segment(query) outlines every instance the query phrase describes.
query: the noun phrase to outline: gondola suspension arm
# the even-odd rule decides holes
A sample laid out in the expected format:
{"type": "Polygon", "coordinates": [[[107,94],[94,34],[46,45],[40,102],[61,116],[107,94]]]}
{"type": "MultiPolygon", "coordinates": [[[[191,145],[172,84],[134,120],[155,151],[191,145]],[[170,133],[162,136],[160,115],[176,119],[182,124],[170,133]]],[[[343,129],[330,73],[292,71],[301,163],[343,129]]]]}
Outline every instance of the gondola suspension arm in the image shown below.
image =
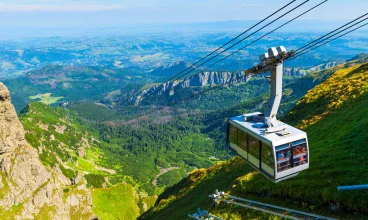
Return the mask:
{"type": "Polygon", "coordinates": [[[268,72],[270,72],[270,77],[268,78],[271,86],[270,97],[267,104],[263,115],[259,115],[255,120],[263,121],[267,127],[265,131],[267,133],[272,133],[284,130],[286,128],[283,124],[279,123],[276,117],[280,104],[282,96],[282,87],[283,65],[283,60],[288,59],[296,54],[294,51],[287,52],[283,46],[281,46],[276,48],[274,47],[269,48],[268,53],[262,54],[259,58],[261,63],[249,69],[244,71],[244,75],[253,74],[258,74],[268,72]]]}

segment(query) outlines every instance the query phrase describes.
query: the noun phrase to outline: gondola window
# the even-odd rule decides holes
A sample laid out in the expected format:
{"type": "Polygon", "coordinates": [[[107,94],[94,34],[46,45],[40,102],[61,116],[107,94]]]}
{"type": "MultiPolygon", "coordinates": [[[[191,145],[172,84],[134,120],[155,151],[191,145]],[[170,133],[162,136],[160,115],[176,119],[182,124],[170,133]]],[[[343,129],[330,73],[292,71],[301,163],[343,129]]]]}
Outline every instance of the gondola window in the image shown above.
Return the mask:
{"type": "Polygon", "coordinates": [[[230,143],[235,144],[236,146],[237,142],[237,128],[235,126],[231,125],[230,124],[229,133],[229,137],[230,143]]]}
{"type": "Polygon", "coordinates": [[[305,139],[302,140],[293,142],[292,144],[293,148],[293,162],[294,166],[298,166],[304,164],[308,162],[307,147],[305,139]]]}
{"type": "Polygon", "coordinates": [[[273,149],[269,146],[266,144],[262,142],[262,151],[261,151],[262,156],[261,160],[262,170],[269,174],[269,175],[274,176],[274,162],[273,149]]]}
{"type": "Polygon", "coordinates": [[[247,134],[241,130],[239,128],[238,131],[238,145],[237,143],[238,147],[239,147],[246,152],[248,151],[247,148],[247,134]]]}
{"type": "Polygon", "coordinates": [[[257,139],[250,135],[248,135],[248,147],[249,151],[248,158],[249,162],[251,163],[258,168],[259,168],[260,164],[260,141],[257,140],[257,139]]]}
{"type": "Polygon", "coordinates": [[[277,153],[276,151],[277,161],[277,171],[279,172],[284,171],[291,168],[291,149],[289,144],[287,144],[280,146],[276,147],[277,153]]]}

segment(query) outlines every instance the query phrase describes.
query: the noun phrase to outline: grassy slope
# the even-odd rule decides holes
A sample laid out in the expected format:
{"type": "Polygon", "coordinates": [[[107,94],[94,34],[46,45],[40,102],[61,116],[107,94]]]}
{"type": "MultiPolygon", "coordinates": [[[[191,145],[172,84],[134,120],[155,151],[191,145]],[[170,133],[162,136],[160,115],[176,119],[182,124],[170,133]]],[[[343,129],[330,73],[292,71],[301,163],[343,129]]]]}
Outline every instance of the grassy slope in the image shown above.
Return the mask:
{"type": "Polygon", "coordinates": [[[94,202],[94,206],[93,211],[102,219],[135,219],[140,215],[140,210],[138,206],[139,198],[138,194],[135,190],[131,185],[126,183],[121,183],[123,184],[118,184],[109,188],[97,189],[92,189],[92,198],[94,202]]]}
{"type": "MultiPolygon", "coordinates": [[[[75,178],[77,173],[84,175],[87,181],[93,196],[93,201],[94,211],[98,216],[114,219],[135,219],[141,213],[146,210],[144,206],[148,208],[153,205],[156,197],[147,195],[133,179],[126,177],[118,171],[115,175],[100,169],[108,162],[105,156],[102,145],[108,145],[97,138],[99,137],[86,123],[82,122],[75,113],[59,108],[54,108],[38,102],[29,104],[21,113],[20,118],[26,132],[26,139],[31,145],[39,150],[40,158],[45,165],[50,167],[59,166],[65,176],[69,178],[75,178]],[[78,154],[78,148],[82,148],[86,151],[85,156],[78,154]],[[108,209],[115,210],[106,217],[105,213],[108,209]],[[105,177],[109,177],[109,184],[105,182],[105,177]],[[116,205],[118,205],[116,209],[111,209],[116,205]],[[104,183],[107,187],[101,187],[104,183]],[[125,216],[120,213],[127,213],[125,216]]],[[[76,186],[69,186],[64,189],[69,193],[76,191],[76,186]]],[[[87,219],[83,217],[80,219],[87,219]]]]}
{"type": "Polygon", "coordinates": [[[52,166],[58,163],[57,156],[66,164],[73,165],[78,161],[85,159],[89,161],[91,160],[93,165],[87,166],[85,170],[83,168],[83,161],[78,171],[84,172],[103,173],[97,169],[92,169],[94,163],[98,164],[99,159],[98,150],[99,141],[92,141],[97,139],[93,133],[91,133],[86,125],[78,122],[76,115],[72,113],[59,108],[53,108],[42,103],[32,103],[25,108],[20,115],[20,119],[26,131],[26,139],[32,146],[40,150],[40,157],[43,163],[52,166]],[[84,148],[87,153],[87,157],[83,158],[78,155],[78,148],[84,148]]]}
{"type": "MultiPolygon", "coordinates": [[[[190,176],[171,188],[161,195],[155,207],[140,218],[145,219],[168,219],[175,215],[177,219],[185,219],[188,213],[195,213],[197,206],[209,210],[212,203],[207,196],[216,189],[227,191],[231,194],[307,211],[343,218],[366,218],[368,211],[368,191],[346,192],[338,192],[336,187],[340,185],[360,184],[368,183],[367,141],[368,137],[366,130],[368,121],[368,64],[358,65],[351,68],[347,63],[344,68],[335,72],[328,80],[310,91],[297,105],[286,119],[289,123],[305,129],[308,133],[310,148],[310,169],[301,173],[295,178],[276,184],[269,181],[262,175],[253,170],[241,160],[236,158],[224,163],[220,163],[206,170],[200,170],[191,174],[190,176]]],[[[222,204],[210,212],[226,218],[243,218],[247,215],[253,218],[262,218],[256,214],[243,209],[238,209],[230,205],[222,204]]]]}

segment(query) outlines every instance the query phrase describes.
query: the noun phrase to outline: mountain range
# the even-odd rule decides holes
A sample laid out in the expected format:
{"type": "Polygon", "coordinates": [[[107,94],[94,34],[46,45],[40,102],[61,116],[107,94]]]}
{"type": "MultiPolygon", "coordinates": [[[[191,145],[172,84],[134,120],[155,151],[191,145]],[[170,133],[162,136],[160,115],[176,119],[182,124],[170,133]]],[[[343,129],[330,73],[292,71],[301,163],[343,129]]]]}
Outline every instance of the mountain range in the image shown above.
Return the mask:
{"type": "MultiPolygon", "coordinates": [[[[185,97],[184,95],[190,94],[193,88],[201,88],[209,86],[224,85],[244,83],[248,81],[252,77],[250,76],[244,77],[242,71],[237,71],[235,72],[202,72],[191,75],[183,79],[172,81],[168,81],[162,84],[154,85],[150,88],[142,89],[134,96],[129,99],[128,103],[133,103],[136,105],[141,104],[158,103],[173,102],[179,99],[175,97],[185,97]]],[[[301,77],[313,72],[331,68],[341,63],[340,61],[335,61],[322,64],[309,68],[284,68],[284,76],[289,77],[301,77]]],[[[177,72],[177,68],[182,69],[183,63],[179,63],[164,68],[164,72],[167,76],[167,72],[173,73],[177,72]]],[[[261,76],[257,76],[258,79],[261,76]]]]}

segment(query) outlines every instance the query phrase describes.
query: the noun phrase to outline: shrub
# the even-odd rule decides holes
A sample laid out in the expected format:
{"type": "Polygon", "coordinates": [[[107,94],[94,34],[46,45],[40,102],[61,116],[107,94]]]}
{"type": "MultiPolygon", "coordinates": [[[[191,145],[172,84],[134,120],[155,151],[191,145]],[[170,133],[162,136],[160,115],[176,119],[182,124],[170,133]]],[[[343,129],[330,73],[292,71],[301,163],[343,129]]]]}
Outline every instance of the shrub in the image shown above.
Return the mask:
{"type": "Polygon", "coordinates": [[[76,172],[70,169],[68,169],[64,167],[61,165],[59,165],[60,168],[64,176],[65,176],[70,179],[75,178],[76,176],[76,172]]]}
{"type": "Polygon", "coordinates": [[[105,179],[104,176],[96,174],[88,174],[84,176],[86,178],[87,182],[87,187],[103,188],[101,187],[103,187],[103,183],[105,183],[105,179]]]}

